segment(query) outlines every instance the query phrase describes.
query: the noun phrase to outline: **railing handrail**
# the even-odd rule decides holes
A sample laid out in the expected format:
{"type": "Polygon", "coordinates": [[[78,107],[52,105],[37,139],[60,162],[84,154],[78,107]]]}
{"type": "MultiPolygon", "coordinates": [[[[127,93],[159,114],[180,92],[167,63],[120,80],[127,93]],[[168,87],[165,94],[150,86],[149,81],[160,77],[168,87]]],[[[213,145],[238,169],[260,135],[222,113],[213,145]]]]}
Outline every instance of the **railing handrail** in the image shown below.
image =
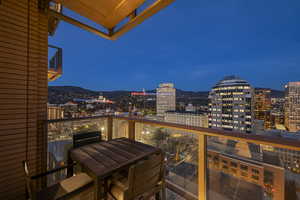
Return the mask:
{"type": "Polygon", "coordinates": [[[47,120],[48,123],[55,123],[60,122],[73,121],[84,120],[91,119],[106,118],[111,117],[111,115],[101,115],[97,116],[84,117],[76,118],[67,118],[59,119],[51,120],[47,120]]]}
{"type": "Polygon", "coordinates": [[[288,138],[278,137],[273,137],[265,135],[260,135],[236,132],[232,131],[227,131],[215,129],[198,127],[196,126],[190,126],[179,124],[159,121],[146,119],[142,117],[132,117],[116,115],[104,115],[100,116],[86,117],[80,118],[64,119],[52,120],[48,120],[48,123],[55,123],[59,122],[72,121],[103,118],[109,118],[125,120],[140,123],[167,128],[176,129],[182,131],[190,132],[195,133],[201,135],[209,136],[222,137],[228,139],[235,140],[252,143],[256,144],[267,145],[279,148],[283,148],[291,150],[300,151],[300,141],[288,138]]]}

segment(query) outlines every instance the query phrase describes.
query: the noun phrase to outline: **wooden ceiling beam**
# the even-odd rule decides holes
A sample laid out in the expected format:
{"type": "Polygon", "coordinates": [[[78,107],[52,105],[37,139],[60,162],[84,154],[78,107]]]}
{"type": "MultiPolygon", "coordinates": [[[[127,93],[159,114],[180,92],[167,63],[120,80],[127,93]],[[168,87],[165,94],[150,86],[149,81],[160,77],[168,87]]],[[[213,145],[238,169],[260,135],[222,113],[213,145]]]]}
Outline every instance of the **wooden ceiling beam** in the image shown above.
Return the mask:
{"type": "MultiPolygon", "coordinates": [[[[49,9],[49,15],[56,18],[67,22],[74,25],[91,32],[106,39],[111,40],[115,40],[144,21],[172,3],[175,0],[158,0],[155,2],[140,13],[137,14],[137,10],[135,10],[128,16],[130,20],[124,25],[118,29],[114,28],[111,28],[107,30],[108,34],[100,30],[88,25],[81,22],[73,18],[67,16],[61,13],[59,13],[53,10],[49,9]]],[[[101,24],[99,25],[102,25],[105,29],[105,26],[101,24]]]]}

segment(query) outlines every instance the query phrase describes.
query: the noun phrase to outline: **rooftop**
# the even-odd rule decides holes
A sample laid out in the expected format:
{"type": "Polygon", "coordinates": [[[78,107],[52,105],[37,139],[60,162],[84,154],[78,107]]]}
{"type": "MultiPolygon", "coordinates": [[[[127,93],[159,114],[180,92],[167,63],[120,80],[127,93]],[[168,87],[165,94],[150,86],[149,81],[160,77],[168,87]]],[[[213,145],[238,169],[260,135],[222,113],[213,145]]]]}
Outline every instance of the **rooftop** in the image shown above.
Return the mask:
{"type": "Polygon", "coordinates": [[[250,85],[247,81],[240,78],[236,76],[228,76],[218,82],[214,87],[215,88],[219,87],[232,86],[250,86],[250,85]]]}

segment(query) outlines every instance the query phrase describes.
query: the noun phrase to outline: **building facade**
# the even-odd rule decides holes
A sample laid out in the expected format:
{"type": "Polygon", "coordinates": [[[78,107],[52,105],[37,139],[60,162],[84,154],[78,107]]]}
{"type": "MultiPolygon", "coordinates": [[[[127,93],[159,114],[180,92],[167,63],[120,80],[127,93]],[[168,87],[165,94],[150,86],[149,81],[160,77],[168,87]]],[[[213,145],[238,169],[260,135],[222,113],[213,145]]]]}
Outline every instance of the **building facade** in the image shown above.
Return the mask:
{"type": "Polygon", "coordinates": [[[285,125],[287,129],[291,132],[296,132],[300,130],[300,82],[289,82],[285,87],[285,104],[284,108],[285,116],[285,125]]]}
{"type": "Polygon", "coordinates": [[[64,118],[64,108],[60,106],[48,104],[48,120],[64,119],[62,118],[64,118]]]}
{"type": "Polygon", "coordinates": [[[209,95],[209,101],[210,99],[209,108],[210,113],[209,116],[209,128],[219,129],[224,130],[231,131],[235,131],[247,133],[252,133],[252,122],[253,118],[252,113],[252,102],[253,90],[249,83],[246,81],[234,76],[226,77],[215,85],[209,95]]]}
{"type": "Polygon", "coordinates": [[[164,116],[164,113],[167,111],[175,111],[176,109],[176,89],[174,88],[174,84],[170,83],[163,83],[159,85],[159,86],[156,90],[156,111],[158,116],[164,116]]]}
{"type": "Polygon", "coordinates": [[[185,111],[190,112],[195,112],[196,111],[196,107],[194,106],[192,105],[194,104],[189,104],[185,107],[185,111]]]}
{"type": "MultiPolygon", "coordinates": [[[[208,150],[208,169],[220,172],[231,176],[241,180],[247,182],[254,184],[260,187],[263,191],[263,195],[265,198],[261,197],[261,199],[265,199],[280,200],[284,199],[285,195],[284,181],[285,179],[284,168],[258,161],[251,160],[222,153],[212,150],[208,150]]],[[[216,181],[216,184],[221,183],[223,178],[220,173],[219,181],[216,181]]],[[[225,187],[221,185],[217,186],[217,185],[213,188],[220,188],[225,187]]],[[[216,173],[214,179],[218,178],[216,173]]],[[[241,197],[237,199],[243,199],[241,197]]]]}
{"type": "Polygon", "coordinates": [[[269,89],[265,89],[259,88],[254,90],[254,118],[257,120],[263,120],[265,129],[271,129],[275,126],[274,125],[272,121],[271,114],[272,105],[271,102],[271,98],[270,93],[271,95],[271,90],[269,89]]]}
{"type": "Polygon", "coordinates": [[[208,128],[208,115],[203,113],[192,112],[184,111],[179,112],[175,111],[168,111],[166,112],[165,113],[165,121],[167,122],[174,123],[191,126],[195,126],[199,127],[208,128]]]}

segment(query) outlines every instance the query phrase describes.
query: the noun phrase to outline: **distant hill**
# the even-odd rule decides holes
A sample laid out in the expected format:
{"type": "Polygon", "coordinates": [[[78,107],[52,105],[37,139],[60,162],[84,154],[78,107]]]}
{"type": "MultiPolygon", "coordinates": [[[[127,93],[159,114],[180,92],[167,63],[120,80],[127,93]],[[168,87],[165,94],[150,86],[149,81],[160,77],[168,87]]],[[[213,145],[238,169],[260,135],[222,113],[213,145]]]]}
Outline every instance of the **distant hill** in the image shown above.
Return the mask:
{"type": "Polygon", "coordinates": [[[61,104],[71,101],[75,98],[81,98],[94,97],[99,96],[99,92],[94,91],[86,89],[80,87],[70,86],[48,86],[48,102],[52,104],[61,104]]]}
{"type": "MultiPolygon", "coordinates": [[[[69,101],[71,101],[75,98],[81,98],[96,97],[100,95],[102,95],[112,100],[118,100],[125,96],[129,96],[132,91],[122,91],[124,90],[116,91],[96,91],[85,89],[80,87],[72,86],[49,86],[48,89],[48,99],[49,103],[54,104],[60,104],[65,103],[69,101]]],[[[177,88],[176,93],[177,101],[180,101],[188,103],[194,103],[200,100],[201,101],[206,101],[209,92],[202,92],[186,91],[178,89],[177,88]]],[[[146,92],[150,93],[154,93],[157,91],[155,90],[148,90],[146,92]]]]}
{"type": "Polygon", "coordinates": [[[271,90],[271,97],[274,98],[283,98],[285,96],[285,92],[280,90],[271,90]]]}
{"type": "MultiPolygon", "coordinates": [[[[125,96],[129,96],[132,91],[126,91],[122,90],[118,91],[96,91],[85,89],[80,87],[72,86],[48,86],[48,99],[49,103],[54,104],[61,104],[66,102],[71,101],[75,98],[83,98],[96,97],[102,95],[112,100],[117,101],[125,96]]],[[[208,100],[209,91],[185,91],[177,88],[176,92],[176,96],[177,102],[191,103],[195,104],[207,104],[208,100]]],[[[271,97],[276,98],[280,98],[284,97],[284,91],[276,90],[271,89],[271,97]]],[[[145,92],[151,93],[155,93],[157,90],[148,90],[145,92]]]]}
{"type": "MultiPolygon", "coordinates": [[[[270,89],[271,90],[271,96],[270,94],[271,98],[283,98],[285,94],[284,91],[280,90],[278,90],[270,89]]],[[[268,89],[270,88],[254,88],[257,89],[268,89]]]]}

